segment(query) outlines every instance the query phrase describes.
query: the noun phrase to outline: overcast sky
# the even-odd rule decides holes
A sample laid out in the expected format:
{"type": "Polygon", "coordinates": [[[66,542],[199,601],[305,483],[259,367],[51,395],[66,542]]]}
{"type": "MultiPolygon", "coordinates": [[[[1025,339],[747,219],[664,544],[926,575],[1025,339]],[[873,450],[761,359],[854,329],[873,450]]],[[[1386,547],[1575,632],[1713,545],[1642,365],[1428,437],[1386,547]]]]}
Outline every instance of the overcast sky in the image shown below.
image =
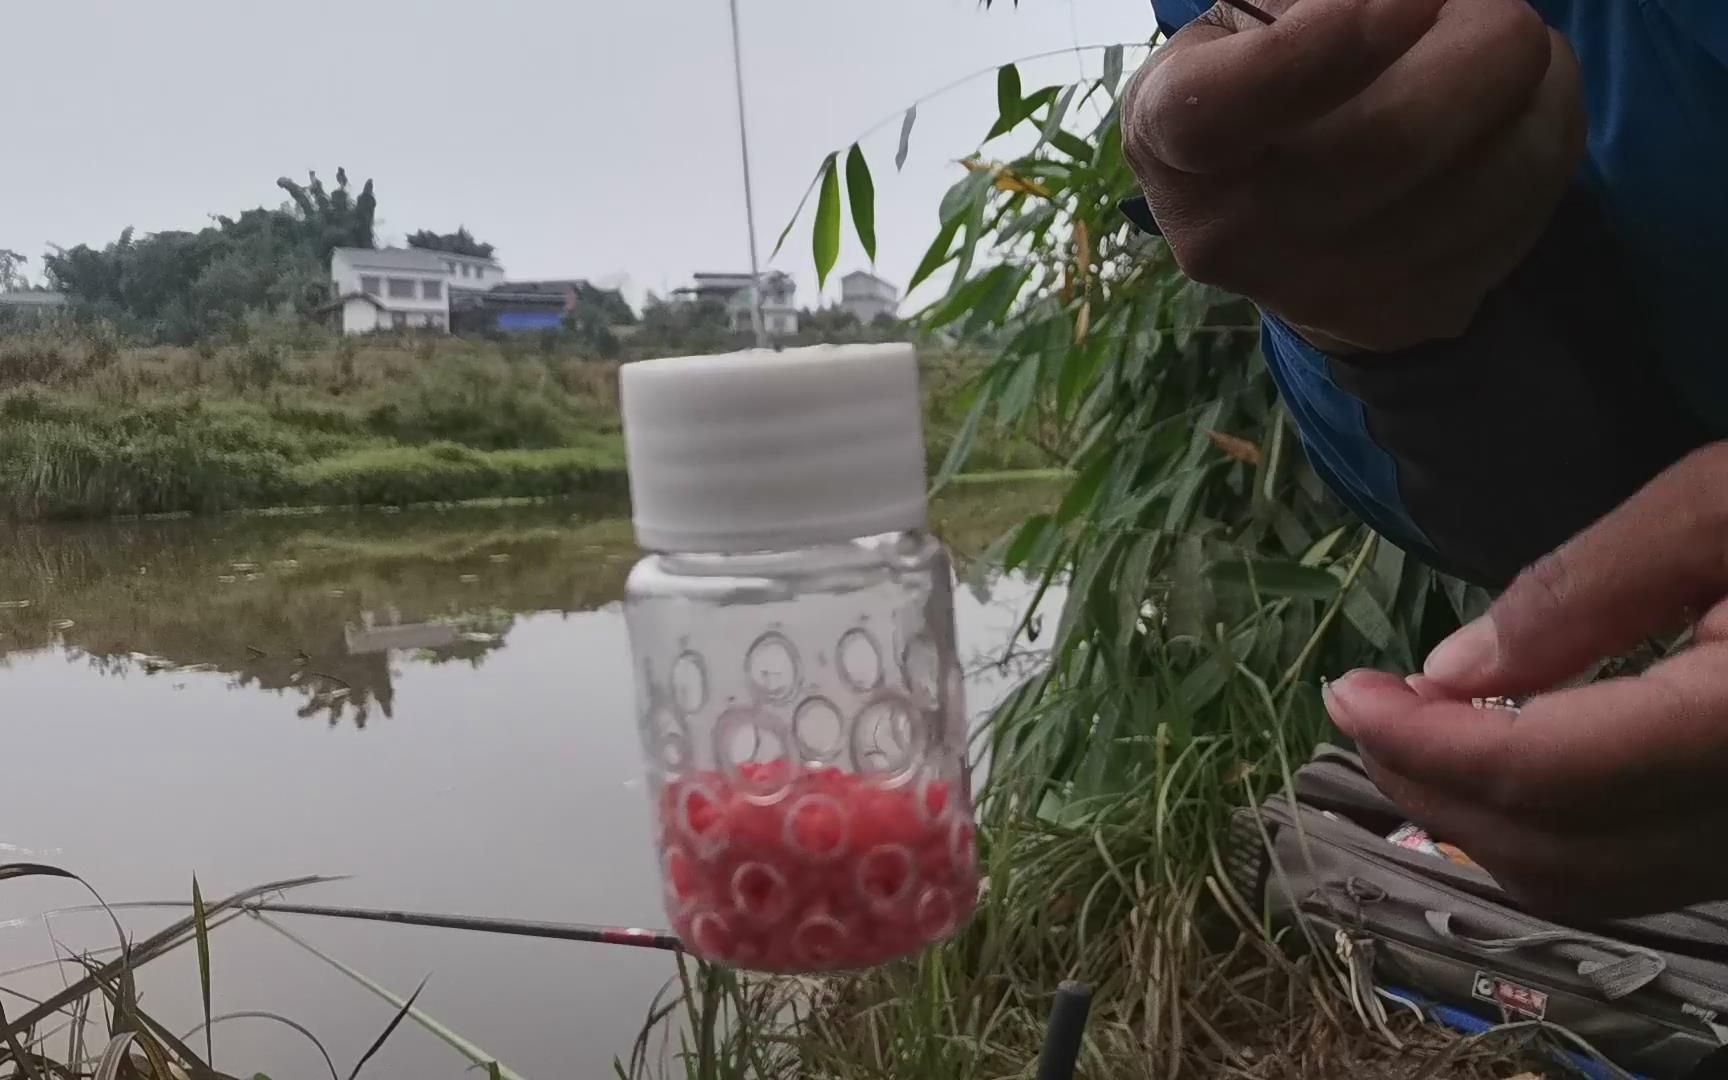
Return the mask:
{"type": "MultiPolygon", "coordinates": [[[[250,0],[58,0],[46,4],[5,1],[8,94],[0,169],[0,246],[29,254],[35,278],[46,245],[106,244],[129,224],[141,231],[202,228],[211,214],[282,202],[275,178],[315,169],[329,181],[338,166],[377,183],[380,243],[398,242],[413,229],[467,227],[496,246],[511,276],[626,279],[632,300],[685,283],[691,271],[747,268],[726,0],[308,0],[268,4],[250,0]]],[[[764,259],[822,156],[930,90],[977,69],[1033,53],[1084,44],[1143,41],[1153,28],[1148,0],[1027,0],[984,13],[973,0],[740,0],[760,243],[764,259]]],[[[863,143],[875,167],[879,204],[879,273],[903,283],[933,234],[938,199],[994,115],[994,78],[985,77],[922,107],[905,172],[893,174],[897,120],[863,143]]],[[[774,265],[797,273],[801,305],[815,298],[807,229],[802,225],[774,265]]],[[[1079,62],[1095,73],[1102,60],[1097,52],[1026,65],[1026,86],[1076,77],[1079,62]]],[[[838,269],[866,263],[848,234],[838,269]]]]}

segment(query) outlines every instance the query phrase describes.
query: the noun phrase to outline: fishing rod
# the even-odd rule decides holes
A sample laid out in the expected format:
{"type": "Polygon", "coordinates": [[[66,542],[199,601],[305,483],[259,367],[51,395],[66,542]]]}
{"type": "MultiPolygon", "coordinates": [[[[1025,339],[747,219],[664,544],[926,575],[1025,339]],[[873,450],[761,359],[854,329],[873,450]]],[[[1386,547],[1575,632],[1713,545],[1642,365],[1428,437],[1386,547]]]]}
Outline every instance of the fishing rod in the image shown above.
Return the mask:
{"type": "Polygon", "coordinates": [[[631,946],[681,952],[684,947],[670,931],[643,928],[413,912],[281,903],[243,904],[245,910],[451,929],[548,939],[631,946]]]}
{"type": "Polygon", "coordinates": [[[1264,10],[1248,0],[1222,0],[1225,4],[1253,18],[1266,25],[1272,25],[1275,21],[1274,17],[1264,10]]]}
{"type": "MultiPolygon", "coordinates": [[[[630,946],[668,951],[682,951],[683,945],[668,930],[448,914],[259,901],[241,903],[235,906],[242,911],[388,923],[547,939],[630,946]]],[[[105,907],[110,910],[163,908],[184,909],[192,905],[187,901],[169,900],[146,900],[112,903],[105,907]]],[[[101,905],[81,905],[48,912],[47,916],[105,910],[101,905]]]]}

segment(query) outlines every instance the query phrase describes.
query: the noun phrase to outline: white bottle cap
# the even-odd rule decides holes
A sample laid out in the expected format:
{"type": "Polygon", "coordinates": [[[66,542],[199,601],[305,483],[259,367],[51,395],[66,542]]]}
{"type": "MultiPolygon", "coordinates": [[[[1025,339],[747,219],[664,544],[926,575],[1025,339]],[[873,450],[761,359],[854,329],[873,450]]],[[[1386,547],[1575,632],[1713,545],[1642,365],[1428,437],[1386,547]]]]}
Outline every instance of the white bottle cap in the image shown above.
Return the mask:
{"type": "Polygon", "coordinates": [[[809,347],[639,361],[620,369],[620,395],[636,537],[644,548],[663,551],[728,552],[783,549],[924,527],[926,478],[916,354],[910,344],[809,347]]]}

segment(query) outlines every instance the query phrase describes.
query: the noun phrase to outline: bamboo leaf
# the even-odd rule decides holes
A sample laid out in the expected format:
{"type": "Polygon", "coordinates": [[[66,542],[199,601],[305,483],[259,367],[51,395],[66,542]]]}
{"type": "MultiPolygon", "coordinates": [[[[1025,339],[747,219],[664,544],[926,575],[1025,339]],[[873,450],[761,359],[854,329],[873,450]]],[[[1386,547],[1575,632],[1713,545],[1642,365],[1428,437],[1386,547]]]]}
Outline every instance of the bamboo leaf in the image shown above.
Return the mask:
{"type": "Polygon", "coordinates": [[[1263,596],[1326,600],[1336,596],[1340,588],[1340,581],[1326,570],[1304,566],[1300,563],[1280,560],[1243,560],[1215,563],[1208,571],[1208,577],[1217,585],[1240,588],[1253,587],[1263,596]]]}
{"type": "Polygon", "coordinates": [[[952,221],[957,223],[963,220],[976,201],[991,186],[992,178],[988,172],[969,169],[968,175],[955,183],[944,195],[939,206],[939,219],[945,223],[952,221]]]}
{"type": "MultiPolygon", "coordinates": [[[[1396,633],[1390,618],[1380,604],[1359,580],[1345,597],[1342,608],[1346,619],[1368,643],[1378,650],[1385,651],[1392,643],[1396,633]]],[[[1340,580],[1345,570],[1340,567],[1335,571],[1340,580]]]]}
{"type": "Polygon", "coordinates": [[[1010,127],[1018,121],[1022,98],[1022,85],[1017,66],[1013,64],[1008,64],[998,68],[997,93],[998,115],[997,126],[1001,127],[1005,122],[1010,127]]]}
{"type": "Polygon", "coordinates": [[[1002,321],[1024,283],[1024,275],[1003,264],[991,270],[990,276],[993,280],[988,290],[984,292],[972,308],[971,315],[962,329],[962,335],[969,337],[978,335],[987,328],[1002,321]]]}
{"type": "Polygon", "coordinates": [[[1005,245],[1027,233],[1037,234],[1054,223],[1058,210],[1055,204],[1041,206],[1035,209],[1021,213],[1010,222],[997,231],[996,237],[998,245],[1005,245]]]}
{"type": "Polygon", "coordinates": [[[1080,162],[1089,163],[1093,160],[1095,153],[1093,146],[1081,137],[1065,130],[1058,130],[1051,134],[1050,143],[1063,153],[1080,162]]]}
{"type": "Polygon", "coordinates": [[[1061,125],[1069,110],[1078,87],[1071,84],[1051,105],[1044,121],[1038,146],[1040,147],[1049,142],[1061,129],[1061,125]]]}
{"type": "Polygon", "coordinates": [[[841,202],[838,154],[829,154],[824,166],[813,231],[813,254],[818,277],[819,290],[825,283],[825,279],[837,260],[840,242],[841,202]]]}
{"type": "Polygon", "coordinates": [[[944,302],[924,319],[925,328],[931,330],[938,329],[956,320],[979,304],[1009,267],[998,266],[963,283],[956,279],[957,287],[944,302]]]}
{"type": "Polygon", "coordinates": [[[945,222],[913,274],[907,287],[908,294],[953,257],[951,249],[954,238],[961,225],[961,219],[956,217],[945,222]]]}
{"type": "Polygon", "coordinates": [[[1102,81],[1107,91],[1112,97],[1116,96],[1118,85],[1122,76],[1124,59],[1123,54],[1123,47],[1119,44],[1109,46],[1105,51],[1103,65],[1103,77],[1102,81]]]}
{"type": "Polygon", "coordinates": [[[867,256],[872,263],[876,260],[875,197],[873,181],[868,165],[859,145],[854,143],[849,152],[846,167],[846,186],[854,227],[867,256]]]}
{"type": "Polygon", "coordinates": [[[1066,525],[1092,509],[1099,490],[1117,462],[1117,455],[1112,449],[1095,453],[1093,460],[1086,465],[1068,489],[1057,511],[1056,520],[1057,525],[1066,525]]]}
{"type": "Polygon", "coordinates": [[[815,192],[824,175],[831,156],[820,165],[778,238],[769,256],[770,262],[779,253],[802,214],[811,194],[815,192]]]}
{"type": "Polygon", "coordinates": [[[1027,518],[1016,532],[1003,557],[1003,570],[1013,570],[1022,565],[1051,524],[1051,520],[1048,514],[1039,513],[1027,518]]]}
{"type": "Polygon", "coordinates": [[[988,396],[979,393],[974,399],[959,429],[949,447],[932,485],[934,489],[939,489],[955,476],[963,466],[976,435],[977,428],[988,405],[988,396]]]}
{"type": "Polygon", "coordinates": [[[917,117],[917,107],[915,103],[907,109],[902,121],[895,161],[896,171],[901,171],[908,156],[910,139],[917,117]]]}

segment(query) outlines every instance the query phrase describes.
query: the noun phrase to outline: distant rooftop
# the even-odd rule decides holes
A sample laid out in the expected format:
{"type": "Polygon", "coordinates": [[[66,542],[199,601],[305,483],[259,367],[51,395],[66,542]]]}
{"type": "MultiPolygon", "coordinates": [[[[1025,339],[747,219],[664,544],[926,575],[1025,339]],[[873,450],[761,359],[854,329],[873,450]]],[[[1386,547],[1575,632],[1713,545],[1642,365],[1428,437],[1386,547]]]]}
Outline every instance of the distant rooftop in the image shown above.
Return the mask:
{"type": "Polygon", "coordinates": [[[481,256],[463,253],[451,252],[430,248],[410,247],[406,250],[425,252],[434,255],[440,258],[489,265],[498,261],[495,256],[481,256]]]}
{"type": "Polygon", "coordinates": [[[344,254],[355,267],[391,270],[404,270],[442,273],[446,271],[444,254],[423,249],[403,248],[387,248],[377,249],[342,247],[334,249],[333,254],[344,254]]]}
{"type": "Polygon", "coordinates": [[[844,275],[841,280],[846,281],[861,279],[865,279],[892,287],[892,283],[872,273],[862,270],[856,270],[844,275]]]}

